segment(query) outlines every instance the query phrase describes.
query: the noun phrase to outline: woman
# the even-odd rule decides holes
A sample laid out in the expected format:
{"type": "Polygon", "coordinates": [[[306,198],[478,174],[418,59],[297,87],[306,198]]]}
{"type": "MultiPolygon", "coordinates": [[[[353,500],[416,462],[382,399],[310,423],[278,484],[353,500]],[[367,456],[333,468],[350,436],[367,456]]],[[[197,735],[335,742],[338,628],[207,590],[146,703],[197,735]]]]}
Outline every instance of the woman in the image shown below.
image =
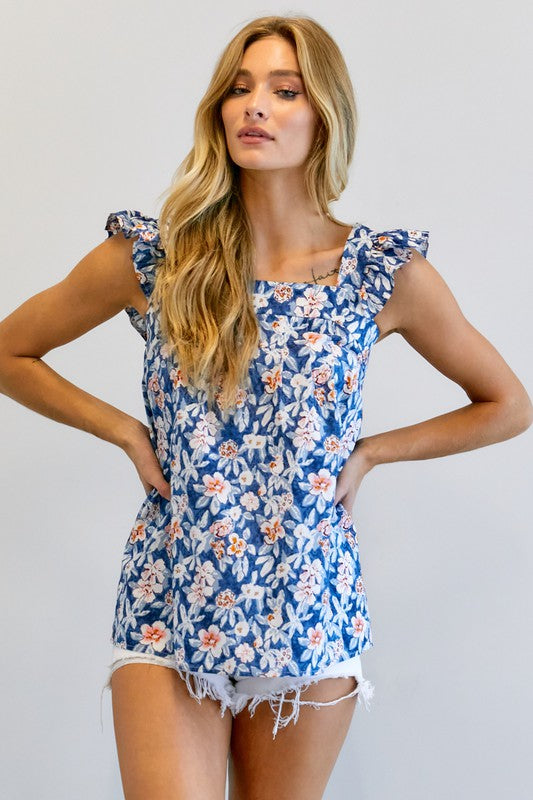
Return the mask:
{"type": "Polygon", "coordinates": [[[515,436],[530,427],[533,410],[527,391],[492,345],[465,319],[444,280],[426,259],[428,231],[396,229],[379,232],[362,223],[336,221],[328,209],[345,187],[355,142],[356,114],[353,91],[344,60],[330,36],[310,18],[267,17],[250,22],[226,47],[197,113],[194,146],[175,177],[158,220],[131,209],[109,214],[106,240],[85,256],[63,281],[27,301],[1,322],[1,391],[36,411],[117,444],[133,461],[146,493],[125,548],[112,632],[113,657],[109,678],[121,775],[126,799],[185,797],[223,800],[229,756],[230,800],[260,797],[320,798],[346,736],[359,694],[368,702],[374,688],[362,675],[360,655],[372,646],[371,625],[351,510],[363,477],[378,464],[464,452],[515,436]],[[472,401],[467,406],[415,425],[361,438],[361,390],[371,347],[395,331],[441,372],[460,385],[472,401]],[[143,386],[148,426],[63,380],[41,360],[44,353],[83,334],[123,309],[146,342],[143,386]]]}

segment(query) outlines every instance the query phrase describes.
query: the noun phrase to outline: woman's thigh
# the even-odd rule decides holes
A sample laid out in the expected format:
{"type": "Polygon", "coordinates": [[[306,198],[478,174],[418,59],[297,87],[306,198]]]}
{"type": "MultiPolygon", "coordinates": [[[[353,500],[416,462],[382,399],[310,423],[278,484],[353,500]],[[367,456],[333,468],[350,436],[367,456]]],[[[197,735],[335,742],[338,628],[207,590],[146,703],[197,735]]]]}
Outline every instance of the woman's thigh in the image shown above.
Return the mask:
{"type": "Polygon", "coordinates": [[[207,800],[224,800],[227,764],[232,722],[232,715],[228,709],[221,718],[220,703],[209,697],[203,697],[199,702],[189,694],[185,683],[174,669],[162,665],[145,663],[127,663],[114,670],[111,679],[113,717],[118,756],[125,800],[166,800],[170,798],[197,797],[207,800]]]}
{"type": "MultiPolygon", "coordinates": [[[[279,729],[273,739],[273,711],[267,701],[259,702],[252,717],[244,709],[234,717],[229,760],[229,800],[321,800],[324,791],[349,729],[357,701],[357,694],[332,705],[316,708],[309,705],[300,706],[297,721],[279,729]]],[[[301,700],[321,702],[329,702],[347,695],[358,686],[356,676],[325,678],[301,691],[301,700]]],[[[290,713],[292,704],[284,703],[281,714],[290,713]]],[[[287,692],[285,698],[295,697],[295,692],[287,692]]]]}

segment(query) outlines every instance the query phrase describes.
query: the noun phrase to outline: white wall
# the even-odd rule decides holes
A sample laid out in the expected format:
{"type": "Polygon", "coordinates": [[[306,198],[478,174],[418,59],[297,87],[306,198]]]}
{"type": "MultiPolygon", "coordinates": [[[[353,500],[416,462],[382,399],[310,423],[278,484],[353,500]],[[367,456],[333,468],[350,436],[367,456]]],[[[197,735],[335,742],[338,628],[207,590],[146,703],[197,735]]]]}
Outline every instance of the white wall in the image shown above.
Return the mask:
{"type": "MultiPolygon", "coordinates": [[[[531,4],[514,0],[504,4],[407,1],[305,3],[304,7],[237,2],[196,4],[57,1],[4,3],[2,41],[2,284],[0,318],[30,296],[60,280],[84,255],[104,238],[107,213],[129,207],[156,214],[159,196],[192,143],[193,116],[224,44],[249,19],[271,13],[313,15],[340,44],[351,72],[360,114],[360,128],[349,186],[335,210],[339,218],[382,228],[421,228],[430,230],[429,260],[445,279],[467,317],[497,348],[530,391],[533,386],[530,317],[533,283],[531,259],[531,4]]],[[[382,465],[371,472],[359,490],[355,516],[376,646],[362,658],[365,674],[376,686],[371,714],[360,705],[326,791],[325,800],[529,799],[533,791],[529,762],[531,734],[531,430],[509,441],[452,457],[382,465]]],[[[144,491],[132,464],[117,447],[34,413],[1,395],[2,694],[2,771],[5,796],[15,800],[122,797],[109,694],[105,693],[102,734],[98,700],[111,655],[109,641],[122,550],[144,491]]],[[[391,335],[373,351],[366,380],[363,436],[413,423],[469,403],[466,394],[428,364],[398,335],[391,335]]],[[[141,389],[142,340],[123,313],[44,359],[60,374],[97,396],[144,420],[141,389]]]]}

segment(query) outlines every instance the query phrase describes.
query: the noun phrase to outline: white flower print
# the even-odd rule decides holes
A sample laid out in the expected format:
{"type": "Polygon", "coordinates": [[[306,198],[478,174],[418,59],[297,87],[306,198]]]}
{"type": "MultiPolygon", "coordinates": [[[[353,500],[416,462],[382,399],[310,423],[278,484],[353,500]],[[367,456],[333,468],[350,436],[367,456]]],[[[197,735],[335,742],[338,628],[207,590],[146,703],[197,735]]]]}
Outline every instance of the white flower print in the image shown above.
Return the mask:
{"type": "Polygon", "coordinates": [[[240,661],[245,663],[253,661],[255,657],[255,653],[253,648],[247,643],[243,643],[238,645],[235,649],[235,655],[240,661]]]}

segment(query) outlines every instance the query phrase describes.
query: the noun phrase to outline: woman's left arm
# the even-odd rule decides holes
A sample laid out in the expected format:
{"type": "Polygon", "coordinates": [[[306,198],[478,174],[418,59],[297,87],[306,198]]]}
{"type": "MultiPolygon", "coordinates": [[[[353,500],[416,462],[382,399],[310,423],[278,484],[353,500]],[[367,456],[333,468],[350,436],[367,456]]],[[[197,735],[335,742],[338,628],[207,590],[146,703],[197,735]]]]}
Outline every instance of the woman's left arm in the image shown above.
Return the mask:
{"type": "Polygon", "coordinates": [[[375,318],[380,331],[386,331],[379,339],[397,330],[410,345],[438,370],[463,388],[471,401],[468,405],[416,424],[362,438],[358,442],[356,448],[370,468],[378,464],[406,460],[427,459],[467,451],[511,438],[525,431],[533,423],[533,404],[523,385],[497,350],[463,315],[455,298],[438,271],[417,251],[413,251],[412,259],[395,272],[394,289],[388,301],[375,318]]]}

